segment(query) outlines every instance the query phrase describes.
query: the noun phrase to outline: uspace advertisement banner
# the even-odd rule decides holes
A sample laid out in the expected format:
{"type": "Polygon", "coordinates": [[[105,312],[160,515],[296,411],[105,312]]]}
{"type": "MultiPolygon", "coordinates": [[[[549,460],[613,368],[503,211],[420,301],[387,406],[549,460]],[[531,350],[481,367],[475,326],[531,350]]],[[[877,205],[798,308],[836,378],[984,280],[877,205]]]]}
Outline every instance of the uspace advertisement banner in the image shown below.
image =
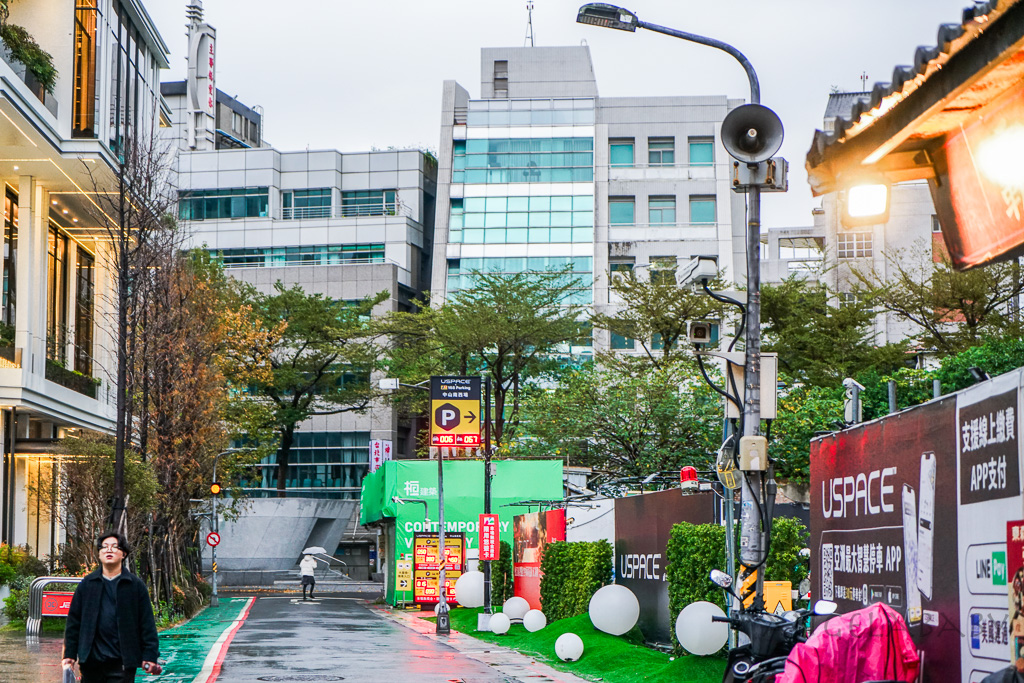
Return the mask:
{"type": "Polygon", "coordinates": [[[514,576],[513,591],[515,595],[526,599],[532,609],[541,609],[540,593],[541,563],[545,546],[550,542],[565,541],[566,525],[565,509],[556,509],[547,511],[514,516],[513,545],[513,572],[514,576]]]}
{"type": "MultiPolygon", "coordinates": [[[[960,670],[961,620],[959,601],[961,567],[958,558],[957,532],[958,528],[957,499],[958,463],[954,428],[957,414],[956,397],[950,397],[811,442],[811,534],[813,598],[837,601],[841,612],[849,612],[876,602],[885,602],[903,615],[918,646],[925,656],[924,680],[939,683],[949,680],[949,672],[960,670]]],[[[1006,525],[999,525],[998,534],[1004,534],[1006,525]]],[[[1005,590],[1000,604],[1006,609],[1005,590]]]]}
{"type": "Polygon", "coordinates": [[[671,633],[676,618],[669,613],[668,585],[666,575],[666,549],[673,524],[679,523],[706,524],[713,523],[716,501],[715,493],[705,493],[682,495],[679,488],[615,499],[615,582],[628,588],[636,595],[640,605],[639,627],[648,642],[671,643],[671,633]]]}

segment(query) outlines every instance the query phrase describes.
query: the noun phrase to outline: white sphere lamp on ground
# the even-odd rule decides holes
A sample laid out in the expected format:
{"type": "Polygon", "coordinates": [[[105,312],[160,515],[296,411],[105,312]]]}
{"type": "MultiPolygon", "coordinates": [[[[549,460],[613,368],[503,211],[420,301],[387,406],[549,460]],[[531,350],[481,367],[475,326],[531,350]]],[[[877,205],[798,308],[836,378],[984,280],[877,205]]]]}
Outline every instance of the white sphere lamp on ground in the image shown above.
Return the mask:
{"type": "Polygon", "coordinates": [[[531,609],[523,616],[523,625],[526,630],[530,632],[535,632],[543,629],[546,625],[546,617],[541,610],[531,609]]]}
{"type": "Polygon", "coordinates": [[[474,608],[483,606],[484,602],[484,576],[482,572],[476,571],[470,571],[461,575],[457,580],[454,587],[455,591],[455,597],[459,604],[468,608],[474,608]]]}
{"type": "Polygon", "coordinates": [[[514,596],[505,601],[502,608],[502,612],[512,620],[522,620],[525,615],[530,609],[530,605],[526,599],[518,596],[514,596]]]}
{"type": "Polygon", "coordinates": [[[491,615],[489,623],[489,630],[494,633],[499,635],[507,633],[510,627],[511,622],[507,615],[503,613],[496,613],[491,615]]]}
{"type": "Polygon", "coordinates": [[[715,653],[723,647],[727,641],[729,628],[727,623],[711,621],[713,616],[726,617],[725,613],[719,606],[707,601],[699,601],[690,604],[681,611],[675,623],[675,631],[678,639],[683,648],[694,655],[710,655],[715,653]]]}
{"type": "Polygon", "coordinates": [[[558,637],[555,643],[555,651],[557,656],[564,661],[578,661],[582,655],[584,648],[583,640],[577,635],[573,633],[565,633],[558,637]]]}
{"type": "Polygon", "coordinates": [[[631,590],[621,585],[612,584],[603,587],[594,593],[589,604],[589,615],[594,627],[603,632],[618,636],[626,633],[635,626],[639,617],[640,608],[638,600],[631,590]]]}

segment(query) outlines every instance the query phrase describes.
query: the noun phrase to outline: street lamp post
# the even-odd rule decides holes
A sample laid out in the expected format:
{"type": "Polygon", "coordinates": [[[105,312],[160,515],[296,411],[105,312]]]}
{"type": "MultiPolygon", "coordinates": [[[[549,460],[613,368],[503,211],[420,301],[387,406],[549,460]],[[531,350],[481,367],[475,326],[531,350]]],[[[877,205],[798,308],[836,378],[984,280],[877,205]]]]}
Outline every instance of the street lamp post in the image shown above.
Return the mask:
{"type": "MultiPolygon", "coordinates": [[[[216,560],[216,553],[217,545],[211,545],[212,581],[211,607],[219,607],[218,586],[218,574],[216,560]]],[[[213,532],[219,534],[219,518],[217,504],[219,493],[214,493],[212,499],[212,517],[211,526],[213,532]]],[[[232,454],[246,449],[231,448],[214,455],[213,480],[214,484],[218,483],[217,474],[217,465],[219,460],[222,456],[232,454]]]]}
{"type": "MultiPolygon", "coordinates": [[[[745,592],[755,592],[755,605],[763,603],[763,574],[756,569],[763,564],[765,549],[762,528],[762,508],[760,494],[768,450],[760,431],[760,188],[770,183],[757,180],[761,157],[768,160],[781,143],[781,122],[775,132],[763,118],[756,123],[741,125],[740,136],[732,145],[723,140],[732,157],[746,164],[747,175],[755,179],[746,184],[748,217],[746,249],[747,284],[747,301],[745,309],[744,403],[742,413],[741,463],[744,446],[760,455],[758,468],[744,468],[744,480],[741,486],[741,546],[742,584],[745,592]]],[[[750,106],[764,111],[778,122],[775,114],[761,107],[759,81],[751,63],[739,50],[721,41],[642,21],[631,11],[605,3],[592,3],[580,7],[577,22],[632,32],[642,28],[725,51],[740,63],[748,78],[750,89],[750,106]]],[[[769,497],[773,487],[768,486],[769,497]]]]}

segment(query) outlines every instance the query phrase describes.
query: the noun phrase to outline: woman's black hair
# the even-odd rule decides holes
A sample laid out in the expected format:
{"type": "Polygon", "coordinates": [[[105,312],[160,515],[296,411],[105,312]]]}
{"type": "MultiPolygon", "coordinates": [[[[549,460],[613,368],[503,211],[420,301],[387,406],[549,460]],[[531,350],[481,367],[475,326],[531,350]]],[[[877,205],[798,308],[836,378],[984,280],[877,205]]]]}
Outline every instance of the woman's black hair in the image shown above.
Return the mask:
{"type": "Polygon", "coordinates": [[[98,551],[101,549],[104,541],[110,538],[115,538],[119,547],[126,557],[130,553],[130,548],[125,537],[116,531],[110,531],[104,533],[97,537],[96,543],[96,547],[98,551]]]}

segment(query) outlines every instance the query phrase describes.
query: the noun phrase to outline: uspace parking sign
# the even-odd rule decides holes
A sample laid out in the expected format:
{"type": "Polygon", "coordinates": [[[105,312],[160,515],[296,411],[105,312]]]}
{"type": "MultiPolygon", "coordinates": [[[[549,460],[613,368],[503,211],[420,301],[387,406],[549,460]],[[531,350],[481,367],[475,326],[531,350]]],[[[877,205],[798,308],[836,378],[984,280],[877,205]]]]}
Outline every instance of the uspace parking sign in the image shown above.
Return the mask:
{"type": "Polygon", "coordinates": [[[480,446],[480,419],[481,379],[477,377],[451,376],[433,376],[431,380],[431,446],[480,446]]]}

